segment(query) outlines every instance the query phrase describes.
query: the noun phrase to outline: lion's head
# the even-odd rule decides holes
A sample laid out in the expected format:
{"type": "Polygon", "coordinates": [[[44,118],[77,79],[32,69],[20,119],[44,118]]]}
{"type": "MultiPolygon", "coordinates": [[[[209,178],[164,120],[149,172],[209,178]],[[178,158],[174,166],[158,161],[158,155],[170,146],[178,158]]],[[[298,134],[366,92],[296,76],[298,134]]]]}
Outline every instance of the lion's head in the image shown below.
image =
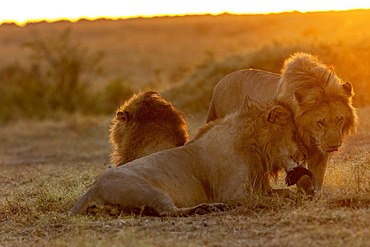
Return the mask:
{"type": "Polygon", "coordinates": [[[341,145],[344,136],[349,133],[355,133],[357,122],[357,115],[352,103],[353,92],[352,85],[348,82],[343,82],[337,77],[333,71],[323,64],[315,57],[311,55],[303,53],[298,53],[291,56],[285,63],[282,72],[282,81],[277,98],[288,105],[292,109],[299,134],[306,147],[311,147],[316,146],[323,152],[331,152],[337,150],[341,145]]]}
{"type": "Polygon", "coordinates": [[[156,152],[170,148],[183,145],[188,139],[187,127],[181,112],[177,111],[171,104],[166,101],[156,92],[148,91],[150,92],[140,93],[132,97],[127,101],[117,110],[115,118],[113,118],[110,133],[110,141],[113,146],[113,152],[111,156],[114,166],[119,166],[133,160],[150,154],[156,152]]]}
{"type": "MultiPolygon", "coordinates": [[[[268,173],[273,176],[277,176],[279,170],[285,170],[287,172],[300,165],[307,159],[307,151],[299,139],[297,129],[295,125],[293,117],[290,111],[282,104],[276,102],[260,113],[259,115],[264,114],[258,117],[254,127],[252,137],[255,141],[255,144],[249,146],[255,146],[257,150],[263,150],[261,155],[265,158],[266,162],[262,163],[265,167],[261,166],[258,168],[260,173],[268,173]]],[[[253,111],[248,110],[254,115],[253,111]]],[[[258,166],[254,166],[255,170],[258,166]]]]}

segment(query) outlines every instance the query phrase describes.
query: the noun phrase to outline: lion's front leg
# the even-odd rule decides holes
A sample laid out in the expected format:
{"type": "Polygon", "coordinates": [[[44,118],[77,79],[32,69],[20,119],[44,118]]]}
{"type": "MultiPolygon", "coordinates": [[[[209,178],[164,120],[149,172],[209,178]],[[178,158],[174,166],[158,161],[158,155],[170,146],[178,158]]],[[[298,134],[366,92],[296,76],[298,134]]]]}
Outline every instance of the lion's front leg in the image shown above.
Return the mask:
{"type": "Polygon", "coordinates": [[[297,184],[297,188],[299,192],[302,192],[307,194],[308,195],[315,195],[316,191],[314,180],[307,175],[303,175],[298,181],[297,184]]]}
{"type": "MultiPolygon", "coordinates": [[[[327,165],[328,155],[328,154],[322,152],[316,149],[314,150],[310,150],[309,153],[309,158],[307,161],[307,166],[308,170],[310,170],[316,178],[318,183],[318,188],[317,192],[321,191],[325,175],[327,165]]],[[[304,182],[305,181],[303,180],[297,182],[297,187],[299,188],[303,188],[306,186],[300,183],[304,182]]]]}

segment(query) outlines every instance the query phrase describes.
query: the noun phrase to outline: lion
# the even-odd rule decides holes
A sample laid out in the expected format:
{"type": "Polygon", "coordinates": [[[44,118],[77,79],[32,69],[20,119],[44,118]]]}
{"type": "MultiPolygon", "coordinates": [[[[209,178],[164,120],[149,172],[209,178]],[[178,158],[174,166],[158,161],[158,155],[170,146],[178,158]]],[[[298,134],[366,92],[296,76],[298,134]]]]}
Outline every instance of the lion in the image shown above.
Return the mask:
{"type": "Polygon", "coordinates": [[[175,147],[184,145],[188,140],[187,125],[183,118],[183,113],[178,111],[157,92],[149,91],[134,95],[117,110],[116,115],[113,119],[110,131],[110,143],[112,143],[113,149],[111,156],[113,166],[119,166],[138,158],[140,158],[156,152],[175,147]]]}
{"type": "Polygon", "coordinates": [[[255,106],[244,108],[229,116],[208,126],[197,139],[183,146],[161,151],[133,161],[122,166],[110,168],[98,176],[92,186],[77,202],[69,212],[76,214],[83,214],[92,210],[112,212],[110,210],[129,211],[147,207],[161,216],[183,216],[194,213],[196,209],[207,207],[218,207],[228,202],[242,200],[250,192],[265,192],[271,190],[266,174],[274,176],[281,170],[289,171],[302,164],[307,155],[304,147],[297,137],[297,132],[292,115],[286,107],[278,102],[266,107],[255,106]]]}
{"type": "Polygon", "coordinates": [[[240,70],[232,73],[221,79],[214,89],[208,113],[207,122],[224,117],[228,114],[234,112],[250,101],[266,104],[270,101],[276,99],[286,104],[293,113],[295,122],[297,126],[300,138],[308,151],[307,167],[319,181],[319,190],[321,190],[325,174],[329,153],[338,150],[342,143],[343,138],[349,133],[355,134],[357,123],[357,116],[356,111],[352,104],[353,90],[350,82],[343,82],[335,75],[334,71],[322,63],[314,56],[304,53],[296,53],[285,61],[281,75],[264,71],[251,69],[240,70]]]}

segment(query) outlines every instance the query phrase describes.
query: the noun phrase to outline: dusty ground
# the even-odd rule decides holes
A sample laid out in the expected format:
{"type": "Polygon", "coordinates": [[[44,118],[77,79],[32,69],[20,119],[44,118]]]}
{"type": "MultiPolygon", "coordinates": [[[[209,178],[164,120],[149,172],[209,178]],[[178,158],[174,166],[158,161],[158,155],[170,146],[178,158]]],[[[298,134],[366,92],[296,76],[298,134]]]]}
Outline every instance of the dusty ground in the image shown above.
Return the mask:
{"type": "MultiPolygon", "coordinates": [[[[370,241],[370,181],[370,120],[370,107],[359,110],[361,124],[357,135],[353,138],[349,138],[341,150],[330,159],[322,195],[320,199],[315,201],[304,200],[298,201],[284,200],[277,198],[250,198],[241,204],[225,212],[218,212],[207,215],[175,218],[129,216],[109,217],[104,215],[68,216],[63,213],[71,208],[80,195],[85,192],[96,176],[109,165],[110,146],[108,142],[109,117],[90,117],[72,116],[62,121],[51,121],[38,122],[22,121],[12,125],[1,126],[0,134],[0,246],[198,246],[366,246],[370,241]]],[[[203,122],[204,118],[188,118],[191,134],[203,122]]]]}

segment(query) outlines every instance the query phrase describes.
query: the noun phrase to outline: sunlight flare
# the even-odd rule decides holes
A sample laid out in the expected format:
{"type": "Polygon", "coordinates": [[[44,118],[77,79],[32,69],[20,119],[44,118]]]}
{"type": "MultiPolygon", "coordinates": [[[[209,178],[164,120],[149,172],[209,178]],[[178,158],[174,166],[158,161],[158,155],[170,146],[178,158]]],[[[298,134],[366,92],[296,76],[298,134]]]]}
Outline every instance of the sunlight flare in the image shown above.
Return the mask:
{"type": "Polygon", "coordinates": [[[286,12],[297,11],[301,12],[322,11],[335,11],[355,9],[365,9],[370,8],[370,2],[366,0],[340,2],[331,0],[325,1],[314,0],[309,2],[282,0],[278,1],[262,0],[252,4],[248,3],[241,3],[237,0],[231,0],[226,2],[218,1],[203,1],[189,0],[185,2],[162,0],[155,1],[139,0],[132,2],[113,0],[106,0],[103,5],[101,1],[88,1],[84,0],[78,1],[66,0],[62,2],[40,0],[30,1],[23,0],[19,1],[10,1],[3,3],[0,9],[0,23],[15,23],[19,25],[24,25],[30,22],[37,22],[42,21],[53,22],[61,20],[68,20],[72,22],[76,22],[80,19],[85,19],[92,20],[104,18],[111,19],[122,19],[140,17],[191,15],[210,14],[215,15],[227,12],[231,14],[262,14],[286,12]]]}

